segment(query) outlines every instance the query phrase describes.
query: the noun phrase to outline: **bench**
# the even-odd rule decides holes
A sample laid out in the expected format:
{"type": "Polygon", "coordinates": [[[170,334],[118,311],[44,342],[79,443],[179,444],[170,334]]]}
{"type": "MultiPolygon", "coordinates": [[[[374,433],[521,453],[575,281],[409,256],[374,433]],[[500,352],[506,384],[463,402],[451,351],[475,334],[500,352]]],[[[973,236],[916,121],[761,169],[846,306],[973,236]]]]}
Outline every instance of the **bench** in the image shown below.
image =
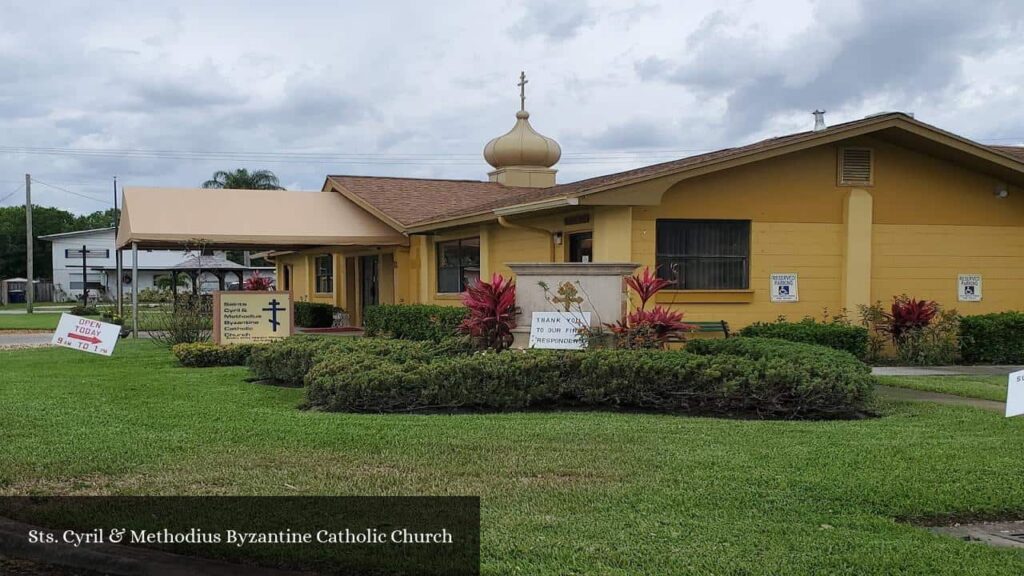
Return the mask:
{"type": "Polygon", "coordinates": [[[694,322],[684,320],[684,323],[695,326],[698,328],[697,332],[721,332],[726,339],[730,336],[729,327],[727,321],[723,320],[714,321],[694,322]]]}
{"type": "MultiPolygon", "coordinates": [[[[696,322],[683,320],[685,323],[695,327],[698,329],[690,333],[710,333],[721,332],[726,339],[730,336],[729,327],[726,320],[696,322]]],[[[672,344],[676,344],[684,342],[685,338],[675,337],[668,338],[668,343],[672,344]]]]}

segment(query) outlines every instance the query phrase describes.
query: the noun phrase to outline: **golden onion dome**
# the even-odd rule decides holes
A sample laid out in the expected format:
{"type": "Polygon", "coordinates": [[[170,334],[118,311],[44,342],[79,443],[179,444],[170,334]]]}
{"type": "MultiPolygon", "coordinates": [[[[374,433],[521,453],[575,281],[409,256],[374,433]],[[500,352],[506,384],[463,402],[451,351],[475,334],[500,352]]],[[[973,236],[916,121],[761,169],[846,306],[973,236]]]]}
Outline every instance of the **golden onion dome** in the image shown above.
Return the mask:
{"type": "Polygon", "coordinates": [[[549,168],[559,161],[562,150],[556,141],[540,134],[529,123],[529,113],[525,109],[525,73],[520,73],[520,89],[521,109],[516,114],[517,121],[511,130],[505,134],[489,141],[485,147],[483,154],[486,161],[496,169],[515,166],[521,166],[549,168]]]}

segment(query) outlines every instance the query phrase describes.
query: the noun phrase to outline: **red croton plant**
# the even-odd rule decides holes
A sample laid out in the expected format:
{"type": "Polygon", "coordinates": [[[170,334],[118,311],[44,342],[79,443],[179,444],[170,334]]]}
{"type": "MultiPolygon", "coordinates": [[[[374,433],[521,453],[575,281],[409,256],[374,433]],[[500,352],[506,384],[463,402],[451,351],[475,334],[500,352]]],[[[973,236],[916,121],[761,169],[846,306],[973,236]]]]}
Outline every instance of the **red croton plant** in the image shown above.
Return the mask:
{"type": "Polygon", "coordinates": [[[273,281],[270,277],[262,276],[258,271],[244,281],[243,288],[247,291],[268,291],[273,289],[273,281]]]}
{"type": "Polygon", "coordinates": [[[885,330],[890,334],[894,341],[898,342],[913,331],[921,330],[929,326],[940,310],[936,301],[918,300],[905,295],[894,298],[890,313],[885,316],[886,323],[885,330]]]}
{"type": "Polygon", "coordinates": [[[625,321],[621,320],[613,324],[605,324],[616,336],[620,346],[628,348],[663,348],[670,338],[682,338],[684,333],[695,330],[695,326],[682,322],[683,312],[672,311],[659,305],[649,310],[645,306],[660,291],[670,285],[670,281],[651,273],[649,267],[645,267],[644,273],[624,278],[627,284],[640,300],[640,306],[626,317],[625,321]]]}
{"type": "Polygon", "coordinates": [[[500,351],[511,347],[513,339],[512,330],[516,325],[515,316],[516,288],[511,279],[507,279],[498,274],[494,274],[489,283],[480,279],[470,284],[462,296],[462,302],[469,310],[469,314],[459,327],[460,332],[470,335],[481,347],[500,351]]]}

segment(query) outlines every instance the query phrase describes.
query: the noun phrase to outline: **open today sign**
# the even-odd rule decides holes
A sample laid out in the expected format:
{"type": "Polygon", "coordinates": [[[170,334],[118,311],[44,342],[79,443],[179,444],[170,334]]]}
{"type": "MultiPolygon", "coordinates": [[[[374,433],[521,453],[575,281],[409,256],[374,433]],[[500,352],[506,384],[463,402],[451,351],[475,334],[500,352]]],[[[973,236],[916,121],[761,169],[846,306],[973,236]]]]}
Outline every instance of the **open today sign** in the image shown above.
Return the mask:
{"type": "Polygon", "coordinates": [[[51,341],[52,345],[108,356],[112,354],[120,335],[121,326],[91,319],[62,313],[60,321],[51,341]]]}

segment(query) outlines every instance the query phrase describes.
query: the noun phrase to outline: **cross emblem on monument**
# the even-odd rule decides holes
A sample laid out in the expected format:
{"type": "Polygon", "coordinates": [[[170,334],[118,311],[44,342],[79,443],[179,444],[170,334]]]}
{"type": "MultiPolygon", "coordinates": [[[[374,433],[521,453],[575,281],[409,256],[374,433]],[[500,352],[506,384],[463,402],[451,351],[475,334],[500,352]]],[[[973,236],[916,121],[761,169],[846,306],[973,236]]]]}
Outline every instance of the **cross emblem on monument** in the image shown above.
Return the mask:
{"type": "Polygon", "coordinates": [[[525,111],[525,86],[528,82],[525,76],[525,71],[521,71],[519,83],[516,85],[520,87],[521,111],[525,111]]]}
{"type": "Polygon", "coordinates": [[[552,298],[552,303],[558,304],[562,304],[566,312],[570,312],[573,304],[580,304],[585,301],[582,297],[578,296],[578,292],[576,288],[572,283],[567,281],[560,285],[557,291],[559,296],[552,298]]]}

